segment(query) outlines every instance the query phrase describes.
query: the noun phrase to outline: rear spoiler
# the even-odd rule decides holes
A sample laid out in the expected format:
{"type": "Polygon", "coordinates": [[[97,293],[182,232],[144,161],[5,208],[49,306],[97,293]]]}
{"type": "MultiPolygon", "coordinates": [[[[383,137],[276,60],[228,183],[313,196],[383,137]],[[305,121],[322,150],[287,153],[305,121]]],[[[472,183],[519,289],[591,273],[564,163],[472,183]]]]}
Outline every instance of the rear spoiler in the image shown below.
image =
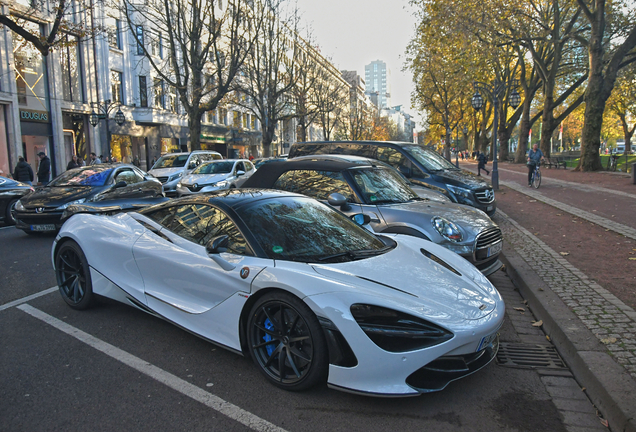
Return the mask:
{"type": "Polygon", "coordinates": [[[103,215],[107,216],[123,212],[137,211],[152,205],[163,203],[171,199],[164,197],[157,198],[135,199],[124,199],[92,203],[88,204],[77,204],[71,205],[65,209],[62,215],[61,222],[63,223],[72,216],[76,214],[86,214],[103,215]]]}

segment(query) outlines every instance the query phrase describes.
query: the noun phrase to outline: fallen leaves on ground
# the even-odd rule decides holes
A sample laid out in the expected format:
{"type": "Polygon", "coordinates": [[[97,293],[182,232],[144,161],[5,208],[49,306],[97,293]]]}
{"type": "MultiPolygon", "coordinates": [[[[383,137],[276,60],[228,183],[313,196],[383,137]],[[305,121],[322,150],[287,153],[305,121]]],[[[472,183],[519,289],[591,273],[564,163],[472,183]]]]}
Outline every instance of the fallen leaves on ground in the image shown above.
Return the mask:
{"type": "Polygon", "coordinates": [[[525,312],[525,309],[521,307],[514,307],[513,309],[517,311],[524,312],[525,312]]]}
{"type": "Polygon", "coordinates": [[[601,424],[607,428],[609,428],[609,424],[607,420],[602,418],[600,418],[600,420],[601,424]]]}
{"type": "Polygon", "coordinates": [[[536,321],[532,323],[532,326],[535,327],[541,327],[543,325],[543,321],[541,320],[537,321],[536,321]]]}
{"type": "Polygon", "coordinates": [[[602,343],[607,345],[610,344],[614,343],[618,340],[614,337],[610,337],[608,338],[604,338],[600,340],[601,342],[602,343]]]}
{"type": "Polygon", "coordinates": [[[551,341],[551,339],[549,335],[546,335],[546,339],[549,341],[551,341]]]}
{"type": "Polygon", "coordinates": [[[529,200],[529,202],[537,202],[537,200],[529,200]]]}
{"type": "Polygon", "coordinates": [[[632,261],[636,260],[636,257],[629,257],[629,260],[634,260],[632,261]]]}
{"type": "Polygon", "coordinates": [[[564,256],[568,256],[569,254],[569,252],[560,252],[560,255],[564,256]]]}

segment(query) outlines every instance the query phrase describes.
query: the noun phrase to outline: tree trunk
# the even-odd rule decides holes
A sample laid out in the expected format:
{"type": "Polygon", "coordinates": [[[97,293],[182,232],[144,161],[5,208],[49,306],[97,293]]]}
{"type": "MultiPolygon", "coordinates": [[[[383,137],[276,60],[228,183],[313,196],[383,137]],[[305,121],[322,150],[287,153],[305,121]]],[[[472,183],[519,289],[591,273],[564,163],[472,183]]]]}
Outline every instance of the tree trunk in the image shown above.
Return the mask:
{"type": "Polygon", "coordinates": [[[518,144],[515,156],[515,163],[526,163],[526,155],[528,150],[528,146],[529,134],[531,129],[530,118],[530,111],[532,103],[532,98],[528,98],[526,97],[524,101],[523,108],[522,117],[519,129],[519,137],[518,144]]]}
{"type": "Polygon", "coordinates": [[[190,139],[190,148],[192,151],[201,149],[200,139],[201,133],[201,120],[202,112],[195,110],[191,110],[188,116],[189,129],[190,139]]]}
{"type": "Polygon", "coordinates": [[[268,126],[262,129],[262,137],[263,157],[272,157],[271,146],[275,132],[275,123],[269,122],[268,126]]]}
{"type": "Polygon", "coordinates": [[[499,157],[498,155],[500,161],[507,161],[509,154],[509,146],[510,134],[506,128],[502,128],[498,133],[499,139],[499,157]]]}

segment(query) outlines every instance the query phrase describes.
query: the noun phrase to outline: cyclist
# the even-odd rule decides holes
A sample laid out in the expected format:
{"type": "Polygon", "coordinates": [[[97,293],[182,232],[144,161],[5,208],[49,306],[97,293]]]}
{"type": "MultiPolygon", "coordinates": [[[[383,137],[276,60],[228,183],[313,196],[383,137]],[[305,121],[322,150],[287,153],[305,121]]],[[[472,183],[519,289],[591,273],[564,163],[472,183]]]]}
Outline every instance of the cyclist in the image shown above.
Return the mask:
{"type": "Polygon", "coordinates": [[[532,186],[531,182],[533,173],[536,165],[540,165],[540,162],[544,160],[544,156],[542,152],[538,147],[538,143],[535,143],[532,150],[529,151],[527,157],[528,165],[527,163],[528,169],[528,186],[532,186]]]}

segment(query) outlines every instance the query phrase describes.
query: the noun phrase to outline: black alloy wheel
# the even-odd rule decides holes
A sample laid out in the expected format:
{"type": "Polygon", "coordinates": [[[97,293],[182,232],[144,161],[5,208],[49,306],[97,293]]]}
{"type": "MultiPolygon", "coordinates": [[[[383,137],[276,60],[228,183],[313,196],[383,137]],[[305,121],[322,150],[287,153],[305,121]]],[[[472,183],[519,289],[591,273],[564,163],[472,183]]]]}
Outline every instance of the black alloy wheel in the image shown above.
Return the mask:
{"type": "Polygon", "coordinates": [[[261,371],[273,384],[286,390],[299,391],[307,389],[326,380],[328,368],[328,352],[323,332],[318,320],[309,307],[293,295],[283,292],[275,292],[263,296],[252,308],[247,327],[247,337],[250,353],[254,361],[261,371]]]}
{"type": "Polygon", "coordinates": [[[78,244],[71,240],[62,244],[58,249],[55,256],[55,265],[57,281],[60,293],[67,304],[73,309],[82,310],[91,306],[95,299],[92,289],[92,284],[88,262],[82,250],[78,244]]]}
{"type": "Polygon", "coordinates": [[[12,199],[8,204],[6,208],[5,220],[5,224],[8,225],[15,225],[16,223],[15,212],[15,207],[18,201],[18,199],[12,199]]]}

